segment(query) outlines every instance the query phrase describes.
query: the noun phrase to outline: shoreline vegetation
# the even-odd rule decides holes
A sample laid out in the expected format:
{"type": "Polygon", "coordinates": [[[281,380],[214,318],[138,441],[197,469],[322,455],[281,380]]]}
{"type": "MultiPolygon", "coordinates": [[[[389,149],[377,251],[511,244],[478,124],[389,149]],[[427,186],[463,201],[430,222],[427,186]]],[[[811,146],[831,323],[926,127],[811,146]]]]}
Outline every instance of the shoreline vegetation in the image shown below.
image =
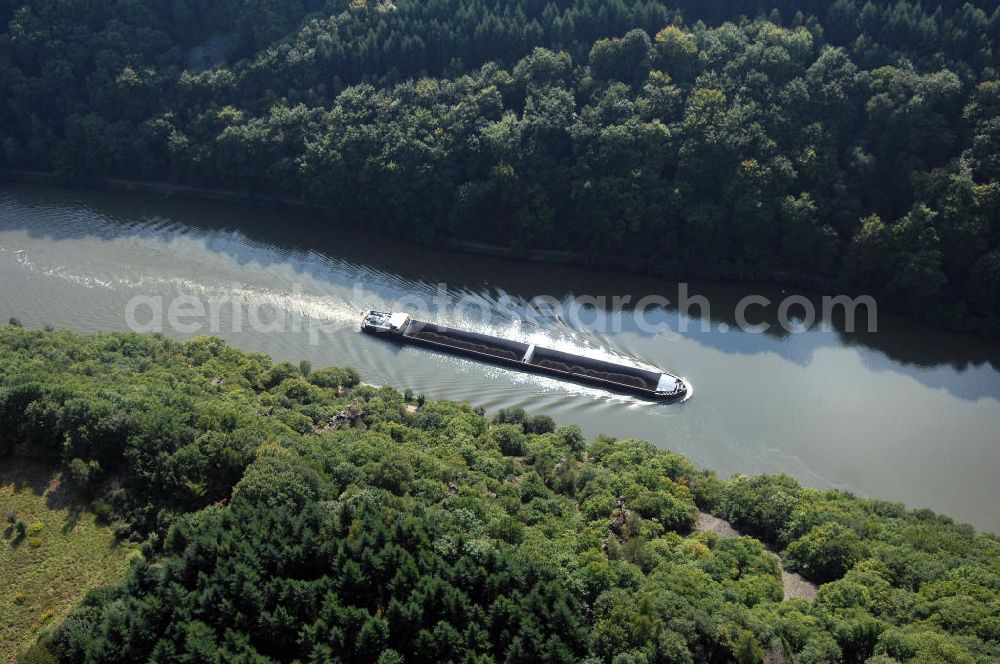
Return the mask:
{"type": "MultiPolygon", "coordinates": [[[[738,274],[718,264],[680,265],[654,271],[652,265],[637,263],[633,257],[606,255],[598,262],[582,253],[569,251],[520,248],[474,241],[451,239],[447,245],[429,244],[428,248],[449,250],[510,260],[570,265],[580,267],[616,270],[634,274],[682,279],[722,279],[739,283],[754,282],[793,287],[802,287],[830,294],[839,284],[833,279],[812,275],[772,270],[738,274]]],[[[167,182],[136,180],[114,177],[75,177],[56,172],[7,170],[0,171],[0,181],[51,186],[67,189],[88,189],[102,191],[116,191],[165,197],[175,196],[188,199],[209,201],[314,215],[336,221],[338,217],[338,208],[314,203],[305,199],[276,196],[245,191],[200,187],[167,182]]],[[[420,242],[412,238],[402,238],[409,242],[420,242]]],[[[384,230],[368,232],[385,235],[384,230]]]]}
{"type": "Polygon", "coordinates": [[[0,168],[64,173],[68,181],[105,177],[173,184],[206,192],[253,192],[252,199],[334,206],[338,221],[431,246],[582,263],[674,277],[713,276],[742,280],[826,280],[845,294],[870,294],[889,308],[946,328],[1000,337],[1000,1],[939,0],[932,6],[912,0],[760,0],[711,4],[696,0],[511,0],[501,3],[478,0],[263,0],[250,4],[232,1],[92,3],[79,7],[54,0],[14,0],[0,7],[0,168]]]}
{"type": "Polygon", "coordinates": [[[363,385],[352,369],[279,363],[206,336],[182,342],[131,333],[83,334],[0,327],[0,460],[44,464],[87,499],[80,504],[110,525],[121,542],[137,548],[121,581],[92,590],[63,622],[44,626],[21,661],[319,661],[435,661],[750,662],[984,663],[1000,658],[1000,538],[922,509],[802,486],[786,476],[737,476],[726,480],[648,442],[601,436],[588,442],[578,428],[515,408],[489,418],[470,404],[431,401],[393,388],[363,385]]]}

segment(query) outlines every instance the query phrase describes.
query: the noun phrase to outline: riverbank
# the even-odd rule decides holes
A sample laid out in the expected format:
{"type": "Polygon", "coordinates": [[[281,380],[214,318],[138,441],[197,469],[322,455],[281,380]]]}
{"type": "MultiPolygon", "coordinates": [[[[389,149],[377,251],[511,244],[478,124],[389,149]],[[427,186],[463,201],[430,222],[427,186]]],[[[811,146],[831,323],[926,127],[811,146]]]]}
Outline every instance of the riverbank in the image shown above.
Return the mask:
{"type": "MultiPolygon", "coordinates": [[[[750,283],[800,289],[814,294],[859,296],[867,294],[850,288],[842,280],[782,270],[692,262],[664,261],[651,256],[603,254],[597,257],[568,250],[537,249],[515,246],[505,246],[455,238],[428,241],[404,234],[403,239],[426,247],[525,262],[584,267],[590,269],[609,270],[680,281],[693,280],[719,280],[743,284],[750,283]]],[[[241,191],[183,185],[167,182],[96,176],[74,176],[57,172],[5,170],[0,173],[0,182],[5,181],[74,188],[129,192],[165,197],[188,198],[314,215],[350,226],[359,224],[344,221],[346,216],[335,206],[314,203],[304,199],[241,191]]],[[[878,302],[880,309],[902,314],[944,330],[972,333],[986,340],[996,340],[1000,332],[981,320],[933,308],[920,310],[919,315],[902,304],[882,298],[878,302]]]]}
{"type": "MultiPolygon", "coordinates": [[[[504,246],[470,240],[452,239],[443,244],[421,242],[418,238],[405,237],[410,241],[434,248],[440,248],[505,259],[616,270],[631,273],[676,279],[719,279],[803,288],[821,292],[831,292],[843,286],[834,279],[779,270],[760,270],[690,262],[672,263],[621,255],[602,255],[600,259],[573,251],[504,246]]],[[[317,204],[304,199],[230,190],[190,186],[158,181],[147,181],[98,176],[78,177],[56,172],[5,170],[0,175],[0,180],[72,188],[85,188],[146,194],[167,197],[176,196],[274,209],[315,215],[334,220],[342,218],[341,211],[335,206],[317,204]]]]}
{"type": "MultiPolygon", "coordinates": [[[[520,407],[543,410],[560,421],[579,425],[590,436],[611,431],[677,448],[702,465],[724,472],[784,472],[811,486],[834,487],[932,508],[989,529],[1000,529],[994,505],[998,500],[995,432],[1000,426],[1000,350],[973,338],[941,332],[880,312],[878,333],[847,335],[834,325],[788,335],[721,332],[723,324],[732,326],[732,306],[748,293],[760,293],[777,302],[784,296],[779,289],[692,282],[691,289],[713,303],[708,332],[674,306],[656,309],[651,320],[672,330],[664,334],[640,334],[627,310],[598,307],[606,333],[591,334],[590,318],[543,321],[541,325],[510,326],[499,296],[528,299],[545,293],[563,302],[584,292],[599,295],[664,293],[665,282],[621,273],[487,258],[423,248],[324,222],[295,223],[288,213],[194,200],[11,184],[3,188],[0,203],[0,322],[14,315],[30,327],[63,327],[85,332],[128,329],[125,313],[131,300],[161,295],[163,321],[174,296],[196,294],[208,308],[213,297],[234,297],[241,306],[222,308],[217,325],[208,315],[194,319],[197,334],[219,334],[238,347],[297,362],[306,357],[315,367],[338,361],[358,368],[365,382],[396,385],[427,397],[481,403],[490,411],[520,407]],[[570,351],[589,349],[597,358],[632,358],[688,376],[699,395],[677,408],[640,405],[627,398],[519,372],[485,368],[474,361],[381,343],[357,332],[361,311],[435,296],[438,282],[447,283],[439,323],[570,351]],[[291,322],[305,315],[303,329],[257,330],[247,322],[257,302],[291,322]],[[482,326],[459,309],[460,303],[474,301],[486,307],[482,326]],[[956,487],[953,476],[969,480],[956,487]],[[310,329],[323,330],[311,341],[310,329]]],[[[773,307],[759,310],[760,320],[778,328],[773,307]]],[[[189,336],[165,326],[162,331],[173,337],[189,336]]]]}
{"type": "MultiPolygon", "coordinates": [[[[474,659],[544,660],[508,649],[509,631],[490,631],[499,616],[529,624],[538,651],[563,638],[568,661],[610,661],[626,648],[606,636],[635,615],[645,621],[625,645],[650,662],[666,642],[679,661],[739,661],[738,653],[753,653],[752,661],[798,661],[821,651],[829,662],[896,655],[901,641],[945,650],[957,661],[987,661],[997,650],[992,608],[1000,599],[990,580],[998,562],[997,538],[926,510],[803,487],[787,476],[740,475],[724,480],[675,453],[633,438],[598,436],[589,442],[580,429],[516,409],[490,419],[467,403],[428,400],[419,406],[405,391],[361,385],[354,371],[271,360],[266,354],[241,352],[210,336],[180,342],[136,334],[79,335],[0,326],[0,365],[8,395],[0,424],[18,434],[17,442],[0,438],[0,457],[8,467],[37,458],[53,459],[34,483],[50,487],[59,457],[67,480],[92,494],[102,513],[112,516],[116,534],[139,545],[140,554],[118,557],[121,582],[90,597],[60,625],[55,612],[43,623],[31,611],[41,590],[19,583],[11,609],[18,651],[46,627],[30,656],[84,662],[94,653],[122,653],[142,662],[160,652],[182,652],[197,633],[199,653],[224,652],[218,659],[255,658],[270,644],[323,623],[353,629],[377,620],[380,636],[365,654],[392,646],[418,660],[433,629],[476,650],[474,659]],[[244,569],[259,593],[244,593],[244,569]],[[207,611],[203,607],[240,607],[240,613],[207,611]],[[443,614],[441,596],[458,609],[443,614]],[[137,619],[121,621],[122,605],[137,619]],[[51,422],[31,416],[52,412],[51,422]]],[[[13,507],[49,525],[24,527],[40,555],[59,542],[51,529],[66,517],[38,511],[36,499],[13,507]]],[[[286,659],[318,659],[342,647],[336,630],[323,628],[329,647],[317,650],[313,640],[285,642],[286,659]]],[[[39,579],[48,573],[45,560],[33,558],[16,568],[39,579]]],[[[68,545],[80,536],[63,532],[68,545]]]]}

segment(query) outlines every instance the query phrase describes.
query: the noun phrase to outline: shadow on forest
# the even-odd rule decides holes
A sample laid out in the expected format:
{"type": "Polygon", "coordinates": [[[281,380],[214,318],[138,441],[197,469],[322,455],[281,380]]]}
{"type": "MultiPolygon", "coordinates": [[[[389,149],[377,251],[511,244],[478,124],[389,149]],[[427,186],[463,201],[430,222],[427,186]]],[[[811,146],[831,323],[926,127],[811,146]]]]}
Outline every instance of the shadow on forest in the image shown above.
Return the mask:
{"type": "MultiPolygon", "coordinates": [[[[6,458],[0,471],[0,487],[11,487],[15,493],[31,491],[35,496],[44,496],[46,507],[51,510],[64,510],[68,513],[61,527],[61,532],[66,535],[74,530],[87,507],[87,501],[76,489],[61,481],[61,474],[57,468],[43,462],[6,458]]],[[[4,515],[6,526],[2,536],[9,541],[12,547],[20,546],[26,538],[26,533],[17,533],[14,522],[10,519],[12,512],[4,515]]],[[[23,516],[16,513],[15,520],[23,516]]]]}

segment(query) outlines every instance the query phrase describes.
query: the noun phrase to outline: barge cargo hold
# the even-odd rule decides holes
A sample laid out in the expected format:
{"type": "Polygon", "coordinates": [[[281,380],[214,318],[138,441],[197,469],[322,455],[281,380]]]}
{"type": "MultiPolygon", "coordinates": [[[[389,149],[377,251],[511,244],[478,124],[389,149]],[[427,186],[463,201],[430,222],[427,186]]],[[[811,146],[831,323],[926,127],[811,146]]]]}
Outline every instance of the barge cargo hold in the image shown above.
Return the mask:
{"type": "Polygon", "coordinates": [[[659,401],[681,401],[689,395],[689,386],[683,378],[661,371],[641,368],[569,353],[535,345],[447,327],[412,319],[408,314],[370,311],[363,317],[361,331],[403,343],[410,343],[518,369],[557,377],[614,391],[624,392],[659,401]]]}

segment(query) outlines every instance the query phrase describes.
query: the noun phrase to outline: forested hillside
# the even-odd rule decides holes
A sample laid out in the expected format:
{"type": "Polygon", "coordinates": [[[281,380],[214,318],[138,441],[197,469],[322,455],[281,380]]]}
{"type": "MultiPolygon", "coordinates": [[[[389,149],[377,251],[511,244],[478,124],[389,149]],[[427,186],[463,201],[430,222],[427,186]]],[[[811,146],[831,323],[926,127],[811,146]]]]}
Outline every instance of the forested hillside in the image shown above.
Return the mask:
{"type": "Polygon", "coordinates": [[[1000,19],[996,0],[971,3],[869,0],[716,2],[641,0],[517,0],[497,4],[480,0],[264,0],[110,1],[0,0],[0,159],[11,169],[42,169],[77,175],[116,175],[296,197],[331,206],[347,221],[441,246],[468,239],[512,247],[567,250],[594,264],[612,263],[674,276],[704,271],[741,278],[820,276],[841,287],[882,295],[881,303],[945,325],[1000,335],[1000,82],[997,78],[1000,19]]]}
{"type": "Polygon", "coordinates": [[[0,327],[0,464],[13,457],[44,460],[93,499],[92,508],[123,537],[143,544],[121,584],[94,591],[62,625],[46,630],[24,661],[105,662],[429,661],[758,662],[762,660],[806,662],[991,662],[1000,657],[1000,540],[924,510],[800,487],[787,477],[719,478],[647,442],[600,437],[588,445],[578,429],[515,410],[488,419],[470,405],[418,400],[388,387],[359,386],[355,372],[271,362],[265,355],[240,352],[208,337],[183,343],[129,334],[83,336],[0,327]],[[760,540],[780,551],[784,565],[822,584],[814,601],[784,598],[778,563],[760,540]],[[712,511],[758,539],[692,531],[698,509],[712,511]]]}

